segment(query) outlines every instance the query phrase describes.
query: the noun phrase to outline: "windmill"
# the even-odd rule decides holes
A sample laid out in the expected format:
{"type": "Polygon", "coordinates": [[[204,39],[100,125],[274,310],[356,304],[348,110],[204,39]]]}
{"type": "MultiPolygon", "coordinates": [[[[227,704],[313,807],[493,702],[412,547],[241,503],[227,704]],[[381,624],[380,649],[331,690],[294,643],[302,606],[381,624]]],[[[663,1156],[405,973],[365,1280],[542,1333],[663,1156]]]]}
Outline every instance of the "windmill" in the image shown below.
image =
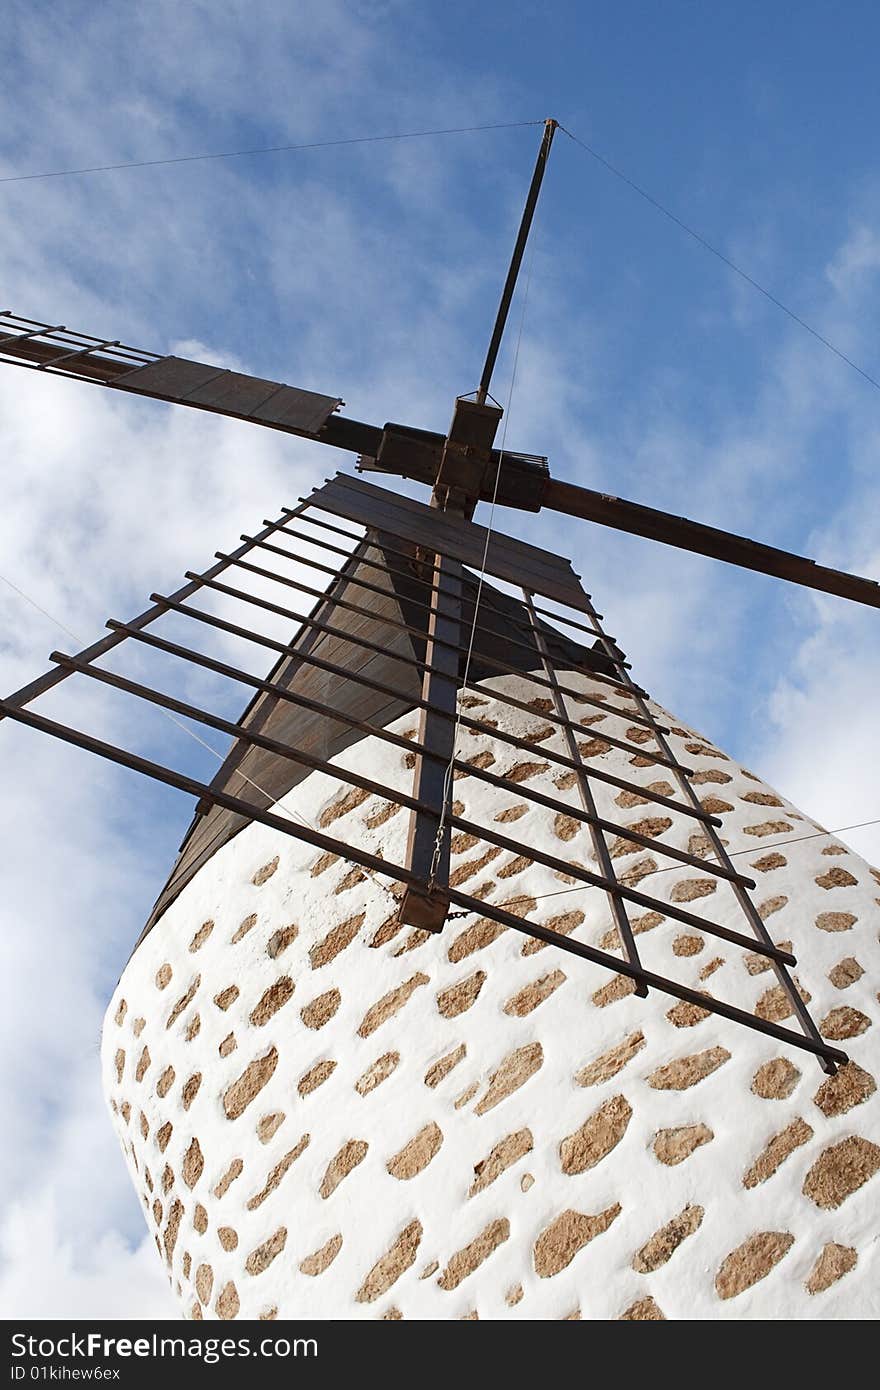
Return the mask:
{"type": "Polygon", "coordinates": [[[875,1080],[836,1043],[861,1040],[873,1022],[869,964],[876,956],[876,873],[695,732],[673,721],[641,687],[569,561],[498,531],[495,509],[553,510],[878,608],[880,584],[704,525],[552,478],[546,460],[496,443],[502,412],[489,391],[557,122],[547,121],[478,389],[455,400],[449,433],[346,419],[340,399],[5,313],[0,316],[0,360],[244,420],[358,455],[358,473],[403,477],[431,488],[430,504],[340,472],[149,607],[76,655],[52,652],[52,669],[0,702],[0,714],[194,796],[197,812],[107,1012],[104,1079],[121,1142],[171,1278],[189,1316],[621,1317],[806,1315],[812,1298],[839,1285],[858,1309],[869,1295],[863,1189],[880,1167],[880,1148],[852,1126],[851,1110],[876,1118],[875,1080]],[[209,783],[40,714],[39,698],[75,677],[230,737],[229,753],[209,783]],[[105,661],[126,645],[249,691],[250,703],[237,721],[118,671],[105,661]],[[723,1151],[740,1184],[714,1207],[691,1200],[695,1173],[709,1174],[723,1151]],[[799,1054],[811,1054],[824,1073],[808,1122],[801,1115],[799,1054]],[[257,649],[256,671],[204,647],[213,636],[257,649]],[[796,1185],[765,1187],[785,1162],[804,1170],[796,1185]],[[844,1202],[843,1240],[815,1243],[844,1202]],[[260,631],[261,614],[290,625],[287,642],[260,631]],[[795,977],[795,941],[805,947],[810,976],[795,977]],[[704,1278],[680,1279],[695,1248],[704,1278]],[[818,1025],[809,1004],[825,995],[833,1002],[818,1025]],[[841,931],[860,953],[839,960],[841,931]],[[488,525],[473,520],[479,502],[492,503],[488,525]]]}

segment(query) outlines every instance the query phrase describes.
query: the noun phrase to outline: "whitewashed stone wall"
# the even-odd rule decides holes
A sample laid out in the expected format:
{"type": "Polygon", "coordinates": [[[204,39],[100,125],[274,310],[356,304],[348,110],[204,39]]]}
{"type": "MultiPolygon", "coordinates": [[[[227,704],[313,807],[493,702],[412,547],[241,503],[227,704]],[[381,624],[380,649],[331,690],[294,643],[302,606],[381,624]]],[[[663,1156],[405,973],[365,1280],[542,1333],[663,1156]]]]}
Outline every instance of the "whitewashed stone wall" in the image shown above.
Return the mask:
{"type": "MultiPolygon", "coordinates": [[[[876,1093],[880,875],[701,737],[655,706],[722,828],[738,866],[759,881],[754,896],[776,942],[792,942],[800,984],[823,1034],[848,1050],[853,1062],[829,1081],[813,1057],[656,992],[640,1000],[623,978],[485,920],[450,921],[440,937],[396,927],[393,894],[359,869],[253,824],[205,865],[128,963],[105,1017],[103,1081],[124,1154],[186,1317],[578,1319],[867,1318],[880,1312],[876,1208],[880,1194],[880,1102],[876,1093]]],[[[552,870],[460,835],[454,840],[454,881],[472,893],[588,942],[615,949],[605,895],[563,883],[552,870]]],[[[782,1022],[788,1005],[761,959],[657,914],[635,915],[645,965],[782,1022]]],[[[490,684],[536,700],[532,717],[486,697],[470,711],[488,723],[485,735],[462,734],[462,755],[566,800],[576,796],[562,770],[542,757],[562,739],[541,716],[545,692],[513,676],[490,684]],[[533,740],[531,755],[495,740],[490,723],[533,740]]],[[[402,863],[408,814],[315,773],[284,803],[316,825],[402,863]]],[[[465,776],[454,783],[462,814],[550,852],[591,864],[589,835],[575,823],[465,776]]],[[[746,931],[730,890],[721,881],[623,841],[613,848],[618,872],[665,901],[746,931]]],[[[596,730],[582,745],[587,764],[673,792],[666,770],[601,742],[602,730],[641,742],[639,728],[585,705],[576,712],[596,730]]],[[[699,852],[696,822],[595,783],[599,812],[699,852]]],[[[344,764],[408,788],[412,777],[400,752],[371,739],[342,755],[344,764]]],[[[601,697],[609,688],[569,675],[567,682],[601,697]]]]}

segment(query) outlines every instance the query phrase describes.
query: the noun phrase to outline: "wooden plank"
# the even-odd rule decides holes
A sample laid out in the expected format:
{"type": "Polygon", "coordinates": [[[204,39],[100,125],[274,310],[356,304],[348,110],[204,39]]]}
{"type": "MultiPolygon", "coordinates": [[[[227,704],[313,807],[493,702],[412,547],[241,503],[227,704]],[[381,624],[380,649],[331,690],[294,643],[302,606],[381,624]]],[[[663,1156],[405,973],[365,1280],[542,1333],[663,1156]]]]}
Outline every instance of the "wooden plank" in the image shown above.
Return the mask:
{"type": "Polygon", "coordinates": [[[880,584],[875,580],[824,567],[809,559],[703,524],[618,498],[552,479],[547,485],[543,501],[545,507],[632,534],[874,607],[880,607],[880,584]]]}
{"type": "MultiPolygon", "coordinates": [[[[342,474],[338,474],[308,498],[310,502],[358,524],[374,526],[423,545],[432,552],[437,550],[478,570],[482,569],[488,534],[484,527],[342,474]]],[[[486,567],[488,573],[517,585],[527,584],[532,590],[579,610],[586,596],[569,562],[508,536],[494,531],[489,539],[486,567]]]]}

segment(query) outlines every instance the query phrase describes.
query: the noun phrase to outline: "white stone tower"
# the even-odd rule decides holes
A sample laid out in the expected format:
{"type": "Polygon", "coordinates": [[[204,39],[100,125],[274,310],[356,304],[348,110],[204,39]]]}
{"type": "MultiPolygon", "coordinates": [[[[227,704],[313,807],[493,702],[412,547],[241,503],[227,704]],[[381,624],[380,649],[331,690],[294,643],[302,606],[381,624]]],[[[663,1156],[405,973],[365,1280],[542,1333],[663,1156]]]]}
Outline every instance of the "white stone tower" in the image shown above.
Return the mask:
{"type": "MultiPolygon", "coordinates": [[[[732,853],[759,883],[754,897],[776,943],[792,943],[798,984],[826,1039],[841,1040],[852,1061],[826,1078],[813,1057],[655,990],[639,999],[627,979],[474,915],[450,922],[439,936],[396,925],[396,901],[374,877],[255,823],[241,831],[202,866],[136,949],[107,1011],[103,1047],[104,1082],[125,1155],[182,1307],[189,1317],[486,1319],[865,1318],[878,1313],[877,1171],[880,1166],[880,1100],[876,1094],[880,874],[695,732],[656,707],[732,853]]],[[[467,756],[510,779],[505,795],[461,775],[453,793],[470,818],[514,826],[523,844],[591,862],[585,827],[527,802],[517,787],[573,797],[545,754],[562,746],[533,684],[512,676],[484,682],[483,695],[466,701],[487,727],[467,742],[467,756]],[[499,689],[536,702],[532,717],[492,698],[499,689]],[[505,729],[532,742],[532,755],[518,755],[496,737],[505,729]]],[[[580,941],[617,949],[605,895],[564,882],[546,867],[456,835],[451,882],[580,941]]],[[[633,919],[644,964],[778,1022],[792,1010],[764,959],[651,911],[633,919]]],[[[307,821],[399,860],[408,819],[392,805],[313,773],[284,802],[307,821]]],[[[621,840],[611,848],[621,879],[700,917],[735,924],[724,883],[621,840]]],[[[661,793],[672,789],[649,759],[609,746],[603,733],[638,742],[643,734],[620,716],[595,714],[586,764],[661,793]]],[[[685,849],[693,842],[693,822],[605,785],[600,812],[685,849]]],[[[344,765],[408,786],[407,759],[367,737],[350,752],[344,765]]],[[[601,701],[608,689],[570,672],[565,680],[601,701]]]]}

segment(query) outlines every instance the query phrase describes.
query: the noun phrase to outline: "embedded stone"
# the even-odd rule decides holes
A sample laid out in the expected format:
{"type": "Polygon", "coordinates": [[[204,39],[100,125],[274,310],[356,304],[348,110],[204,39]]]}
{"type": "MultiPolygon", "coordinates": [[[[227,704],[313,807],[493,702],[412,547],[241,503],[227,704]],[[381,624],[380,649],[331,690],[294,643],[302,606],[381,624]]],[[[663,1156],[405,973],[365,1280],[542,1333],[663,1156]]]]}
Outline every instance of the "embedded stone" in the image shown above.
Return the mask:
{"type": "Polygon", "coordinates": [[[343,1244],[343,1238],[341,1233],[337,1233],[315,1252],[302,1260],[299,1265],[300,1271],[307,1276],[316,1277],[325,1271],[337,1256],[343,1244]]]}
{"type": "Polygon", "coordinates": [[[417,988],[429,983],[429,976],[419,972],[397,987],[389,991],[367,1011],[357,1030],[359,1036],[365,1038],[369,1036],[404,1006],[417,988]]]}
{"type": "Polygon", "coordinates": [[[339,989],[333,988],[313,1000],[301,1010],[300,1016],[305,1026],[313,1030],[318,1030],[327,1024],[337,1011],[341,1002],[341,995],[339,989]]]}
{"type": "Polygon", "coordinates": [[[835,987],[842,990],[857,982],[865,972],[856,958],[851,956],[843,959],[835,965],[829,973],[828,978],[835,987]]]}
{"type": "Polygon", "coordinates": [[[184,1157],[181,1169],[182,1176],[188,1187],[192,1189],[200,1177],[204,1167],[204,1160],[197,1136],[193,1138],[184,1157]]]}
{"type": "Polygon", "coordinates": [[[478,970],[474,974],[437,994],[437,1010],[443,1017],[450,1018],[456,1017],[471,1008],[478,998],[487,977],[484,971],[478,970]]]}
{"type": "Polygon", "coordinates": [[[277,870],[280,861],[277,855],[273,859],[264,865],[253,875],[252,882],[255,886],[262,886],[277,870]]]}
{"type": "MultiPolygon", "coordinates": [[[[455,1049],[440,1059],[429,1068],[424,1077],[425,1085],[433,1089],[439,1084],[466,1055],[466,1044],[462,1043],[455,1049]]],[[[399,1059],[400,1055],[394,1054],[399,1059]]]]}
{"type": "Polygon", "coordinates": [[[423,1233],[421,1222],[416,1219],[409,1223],[400,1233],[389,1249],[373,1266],[355,1296],[358,1302],[374,1302],[386,1292],[414,1262],[423,1233]]]}
{"type": "Polygon", "coordinates": [[[621,1212],[621,1206],[616,1203],[597,1215],[588,1215],[572,1210],[566,1210],[546,1227],[537,1238],[534,1248],[534,1265],[537,1275],[542,1278],[551,1278],[570,1265],[576,1254],[587,1244],[607,1229],[621,1212]]]}
{"type": "Polygon", "coordinates": [[[517,1162],[533,1149],[533,1135],[527,1127],[508,1135],[497,1143],[486,1158],[474,1166],[475,1178],[468,1195],[473,1196],[484,1190],[512,1165],[517,1162]]]}
{"type": "Polygon", "coordinates": [[[323,939],[309,950],[309,959],[312,969],[321,969],[333,960],[355,940],[365,919],[365,913],[361,912],[348,918],[328,933],[323,939]]]}
{"type": "Polygon", "coordinates": [[[326,1059],[317,1063],[300,1078],[297,1087],[299,1095],[303,1097],[315,1090],[327,1080],[335,1069],[337,1064],[335,1060],[326,1059]]]}
{"type": "Polygon", "coordinates": [[[645,1037],[641,1031],[637,1031],[626,1038],[580,1070],[575,1076],[575,1081],[579,1086],[586,1087],[596,1085],[612,1078],[645,1046],[645,1037]]]}
{"type": "Polygon", "coordinates": [[[803,1186],[803,1193],[819,1207],[827,1210],[838,1208],[851,1195],[871,1179],[880,1168],[880,1147],[859,1136],[851,1136],[825,1149],[808,1171],[803,1186]]]}
{"type": "Polygon", "coordinates": [[[667,1263],[683,1241],[695,1232],[701,1224],[704,1216],[704,1208],[697,1205],[687,1205],[682,1211],[657,1231],[633,1257],[632,1266],[637,1273],[647,1274],[653,1272],[667,1263]]]}
{"type": "Polygon", "coordinates": [[[836,932],[848,930],[855,924],[858,919],[856,915],[848,912],[822,912],[816,917],[815,924],[820,930],[828,932],[836,932]]]}
{"type": "Polygon", "coordinates": [[[476,1115],[482,1115],[500,1103],[529,1080],[541,1068],[543,1061],[543,1049],[539,1041],[512,1051],[501,1063],[495,1072],[491,1075],[489,1084],[484,1096],[475,1108],[476,1115]]]}
{"type": "Polygon", "coordinates": [[[250,1253],[244,1266],[249,1274],[256,1276],[264,1272],[285,1247],[287,1236],[287,1229],[282,1226],[264,1242],[250,1253]]]}
{"type": "Polygon", "coordinates": [[[436,1155],[443,1143],[443,1135],[436,1122],[429,1122],[395,1155],[386,1164],[386,1168],[390,1175],[400,1180],[409,1180],[424,1170],[436,1155]]]}
{"type": "Polygon", "coordinates": [[[658,1161],[668,1166],[676,1166],[687,1159],[699,1147],[712,1141],[714,1134],[710,1128],[701,1122],[693,1125],[664,1129],[657,1132],[652,1145],[653,1151],[658,1161]]]}
{"type": "Polygon", "coordinates": [[[718,1046],[699,1053],[677,1059],[655,1070],[648,1078],[649,1085],[654,1089],[669,1090],[683,1090],[697,1084],[711,1074],[727,1061],[731,1055],[725,1048],[718,1046]]]}
{"type": "Polygon", "coordinates": [[[256,1027],[264,1026],[284,1004],[288,1003],[294,992],[294,983],[288,976],[282,976],[266,989],[262,996],[251,1012],[250,1017],[251,1024],[256,1027]]]}
{"type": "Polygon", "coordinates": [[[832,1243],[826,1243],[807,1279],[805,1286],[810,1294],[814,1295],[824,1291],[853,1269],[857,1262],[857,1253],[854,1248],[832,1243]]]}
{"type": "Polygon", "coordinates": [[[595,1166],[613,1150],[623,1137],[632,1116],[632,1108],[621,1094],[609,1099],[594,1112],[581,1127],[560,1142],[560,1156],[562,1171],[569,1175],[579,1174],[595,1166]]]}
{"type": "Polygon", "coordinates": [[[719,1297],[724,1300],[736,1297],[767,1276],[789,1251],[794,1241],[794,1236],[786,1232],[759,1232],[749,1238],[727,1256],[716,1275],[715,1287],[719,1297]]]}
{"type": "Polygon", "coordinates": [[[801,1075],[797,1067],[787,1058],[777,1058],[762,1064],[756,1072],[752,1080],[751,1089],[754,1094],[765,1099],[784,1099],[791,1095],[801,1075]]]}
{"type": "Polygon", "coordinates": [[[325,1199],[329,1198],[339,1185],[364,1159],[368,1150],[368,1142],[361,1140],[348,1140],[329,1163],[319,1187],[320,1196],[325,1199]]]}
{"type": "Polygon", "coordinates": [[[452,1256],[443,1272],[437,1279],[438,1286],[445,1291],[451,1291],[455,1289],[487,1259],[502,1244],[510,1237],[510,1223],[505,1217],[490,1222],[473,1241],[452,1256]]]}
{"type": "Polygon", "coordinates": [[[833,1041],[844,1040],[858,1036],[867,1030],[871,1025],[871,1020],[862,1012],[849,1006],[838,1006],[829,1011],[818,1027],[823,1037],[833,1041]]]}
{"type": "Polygon", "coordinates": [[[857,885],[857,879],[847,870],[835,865],[824,874],[816,877],[815,881],[817,885],[827,890],[857,885]]]}
{"type": "Polygon", "coordinates": [[[277,1049],[273,1046],[266,1054],[253,1060],[242,1074],[226,1091],[223,1097],[223,1105],[227,1119],[232,1120],[238,1118],[271,1078],[278,1064],[279,1056],[277,1049]]]}
{"type": "Polygon", "coordinates": [[[813,1130],[803,1119],[798,1118],[768,1141],[764,1150],[746,1172],[743,1178],[743,1187],[750,1189],[772,1177],[785,1160],[799,1147],[808,1142],[813,1137],[813,1130]]]}
{"type": "Polygon", "coordinates": [[[524,1017],[535,1009],[541,1004],[564,983],[567,978],[563,971],[557,969],[527,985],[507,1001],[503,1007],[503,1013],[517,1017],[524,1017]]]}
{"type": "Polygon", "coordinates": [[[828,1077],[821,1085],[813,1098],[815,1105],[829,1118],[846,1113],[856,1106],[865,1102],[877,1089],[874,1077],[862,1069],[855,1062],[851,1061],[838,1068],[836,1075],[828,1077]]]}

